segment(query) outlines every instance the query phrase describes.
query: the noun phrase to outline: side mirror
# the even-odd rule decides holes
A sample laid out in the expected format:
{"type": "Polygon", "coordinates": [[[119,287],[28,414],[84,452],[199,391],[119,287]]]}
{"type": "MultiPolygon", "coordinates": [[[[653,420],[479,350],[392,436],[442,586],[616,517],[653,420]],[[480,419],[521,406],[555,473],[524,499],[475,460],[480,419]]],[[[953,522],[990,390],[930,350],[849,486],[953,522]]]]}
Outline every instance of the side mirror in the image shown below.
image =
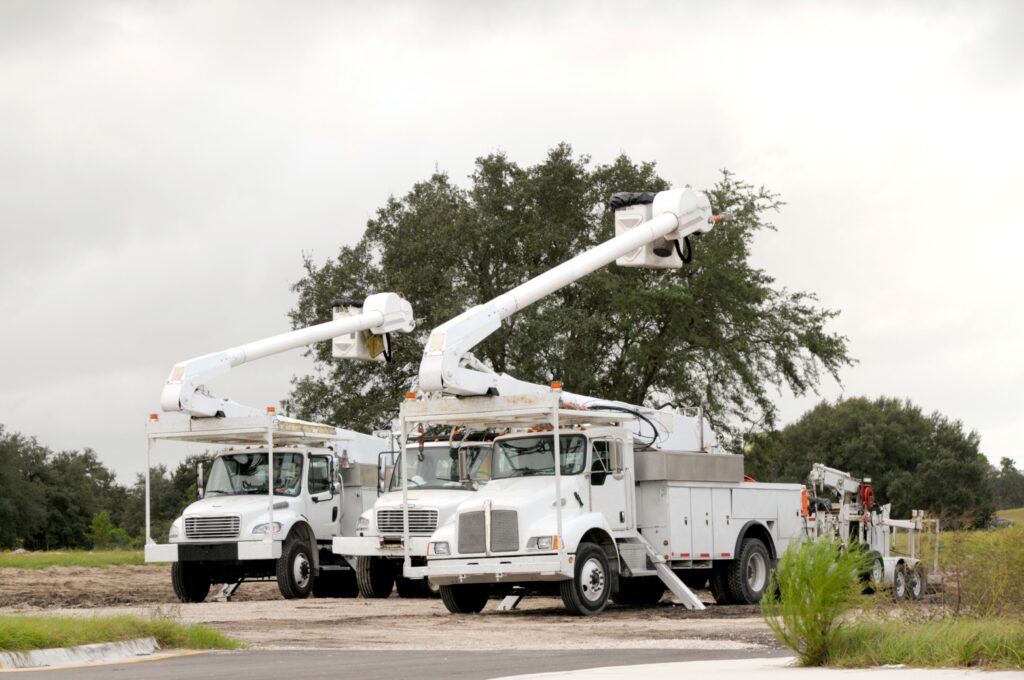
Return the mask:
{"type": "Polygon", "coordinates": [[[204,475],[202,463],[197,464],[196,477],[197,491],[197,495],[199,499],[203,499],[205,494],[204,486],[204,475]]]}
{"type": "Polygon", "coordinates": [[[331,499],[340,492],[340,485],[338,481],[337,473],[336,460],[334,456],[331,456],[328,460],[328,470],[329,488],[331,499]]]}
{"type": "Polygon", "coordinates": [[[387,474],[389,467],[394,465],[394,452],[390,451],[385,451],[378,454],[377,477],[377,492],[378,496],[384,493],[387,485],[387,474]]]}

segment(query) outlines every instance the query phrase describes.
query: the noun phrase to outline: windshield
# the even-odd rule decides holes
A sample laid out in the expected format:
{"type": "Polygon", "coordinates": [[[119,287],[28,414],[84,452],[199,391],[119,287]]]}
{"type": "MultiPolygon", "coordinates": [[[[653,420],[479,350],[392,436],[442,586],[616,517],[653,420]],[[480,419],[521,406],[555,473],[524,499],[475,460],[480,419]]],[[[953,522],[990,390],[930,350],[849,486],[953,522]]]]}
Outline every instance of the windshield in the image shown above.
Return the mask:
{"type": "MultiPolygon", "coordinates": [[[[420,451],[417,445],[409,448],[410,454],[408,465],[408,488],[429,489],[464,489],[468,487],[461,482],[458,457],[460,449],[445,446],[425,447],[420,451]]],[[[475,446],[466,444],[460,448],[466,457],[470,480],[474,482],[471,486],[475,488],[487,482],[490,477],[491,457],[491,446],[475,446]]],[[[392,474],[389,490],[401,490],[400,474],[392,474]]],[[[401,470],[403,465],[401,455],[396,461],[396,469],[401,470]]]]}
{"type": "MultiPolygon", "coordinates": [[[[495,443],[493,479],[535,475],[554,475],[554,435],[546,436],[528,437],[500,440],[495,443]]],[[[586,456],[586,438],[579,435],[562,435],[559,442],[561,455],[561,475],[575,475],[583,472],[586,456]]]]}
{"type": "MultiPolygon", "coordinates": [[[[214,460],[206,488],[206,494],[224,495],[267,494],[268,458],[266,452],[243,453],[219,456],[214,460]]],[[[294,453],[274,453],[274,491],[275,495],[297,496],[300,491],[302,477],[303,455],[294,453]]]]}

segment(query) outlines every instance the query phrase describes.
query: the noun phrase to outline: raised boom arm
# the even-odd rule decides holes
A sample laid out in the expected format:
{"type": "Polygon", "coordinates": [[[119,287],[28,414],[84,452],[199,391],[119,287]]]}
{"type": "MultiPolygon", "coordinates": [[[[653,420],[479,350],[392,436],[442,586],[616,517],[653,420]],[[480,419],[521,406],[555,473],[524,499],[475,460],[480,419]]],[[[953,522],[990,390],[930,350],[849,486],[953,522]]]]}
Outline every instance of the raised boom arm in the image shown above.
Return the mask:
{"type": "Polygon", "coordinates": [[[379,336],[393,332],[411,332],[415,326],[411,304],[396,293],[379,293],[367,297],[360,308],[341,306],[335,308],[335,316],[332,321],[274,336],[225,350],[201,356],[176,364],[166,382],[161,395],[161,405],[164,411],[182,411],[196,417],[235,417],[261,414],[260,410],[209,394],[205,387],[209,380],[229,372],[231,368],[262,358],[329,339],[352,335],[354,341],[335,344],[335,357],[373,361],[376,357],[366,352],[364,343],[358,341],[363,333],[379,336]]]}
{"type": "Polygon", "coordinates": [[[509,395],[537,391],[535,385],[490,371],[470,355],[470,350],[499,328],[503,320],[533,303],[614,261],[652,244],[668,240],[682,241],[689,235],[710,231],[715,222],[707,196],[688,188],[660,192],[655,195],[651,207],[652,218],[520,285],[489,302],[471,308],[434,329],[428,339],[419,371],[419,388],[425,392],[445,393],[464,396],[495,394],[509,395]]]}

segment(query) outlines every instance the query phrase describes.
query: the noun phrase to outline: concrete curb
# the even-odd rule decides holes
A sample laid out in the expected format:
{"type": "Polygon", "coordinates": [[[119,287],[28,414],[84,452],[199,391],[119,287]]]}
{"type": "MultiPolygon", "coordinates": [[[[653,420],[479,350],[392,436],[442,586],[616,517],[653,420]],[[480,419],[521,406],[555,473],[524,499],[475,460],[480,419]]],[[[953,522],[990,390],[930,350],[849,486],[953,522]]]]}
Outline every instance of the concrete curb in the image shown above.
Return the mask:
{"type": "Polygon", "coordinates": [[[158,645],[154,637],[150,637],[124,641],[83,645],[67,648],[59,648],[36,650],[25,652],[0,652],[0,669],[20,669],[53,667],[99,663],[114,660],[131,659],[135,657],[150,655],[158,650],[158,645]]]}

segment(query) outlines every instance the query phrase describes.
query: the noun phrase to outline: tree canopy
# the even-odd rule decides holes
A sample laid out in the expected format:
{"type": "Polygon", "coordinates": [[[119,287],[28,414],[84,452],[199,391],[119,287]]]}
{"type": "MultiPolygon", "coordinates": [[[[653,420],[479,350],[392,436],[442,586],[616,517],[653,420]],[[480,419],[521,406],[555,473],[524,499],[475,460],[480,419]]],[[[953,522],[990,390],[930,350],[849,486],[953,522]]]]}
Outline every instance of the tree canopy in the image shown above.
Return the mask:
{"type": "MultiPolygon", "coordinates": [[[[752,186],[723,171],[717,184],[706,189],[715,210],[732,215],[728,224],[694,240],[694,261],[680,270],[643,270],[608,266],[513,316],[473,352],[497,371],[544,384],[556,378],[573,392],[633,403],[703,405],[716,428],[731,440],[751,425],[771,426],[777,416],[773,397],[781,387],[800,395],[814,389],[822,377],[850,363],[846,339],[827,328],[836,311],[820,307],[814,295],[780,288],[770,274],[750,264],[750,247],[756,233],[774,228],[768,218],[783,203],[767,188],[752,186]]],[[[414,381],[428,331],[474,304],[486,301],[614,235],[613,215],[606,202],[612,193],[625,190],[659,191],[670,187],[651,162],[635,162],[623,154],[609,164],[597,164],[563,144],[551,149],[539,164],[523,167],[500,152],[479,158],[465,188],[440,172],[415,185],[403,196],[390,198],[369,221],[361,239],[324,263],[306,259],[306,275],[293,286],[299,300],[290,317],[296,328],[328,320],[333,297],[400,291],[412,302],[418,325],[415,333],[395,338],[395,362],[385,366],[334,361],[326,342],[313,349],[317,373],[295,379],[286,407],[301,416],[366,430],[390,424],[403,394],[414,381]]]]}
{"type": "Polygon", "coordinates": [[[861,397],[840,400],[835,403],[823,402],[780,431],[752,436],[747,450],[747,472],[762,481],[804,482],[814,461],[849,472],[859,478],[870,477],[880,502],[893,504],[894,517],[908,517],[911,509],[922,509],[941,515],[953,523],[983,524],[993,513],[993,497],[989,478],[991,466],[979,450],[980,440],[976,431],[965,432],[962,424],[937,413],[927,415],[910,402],[884,397],[873,400],[861,397]]]}

